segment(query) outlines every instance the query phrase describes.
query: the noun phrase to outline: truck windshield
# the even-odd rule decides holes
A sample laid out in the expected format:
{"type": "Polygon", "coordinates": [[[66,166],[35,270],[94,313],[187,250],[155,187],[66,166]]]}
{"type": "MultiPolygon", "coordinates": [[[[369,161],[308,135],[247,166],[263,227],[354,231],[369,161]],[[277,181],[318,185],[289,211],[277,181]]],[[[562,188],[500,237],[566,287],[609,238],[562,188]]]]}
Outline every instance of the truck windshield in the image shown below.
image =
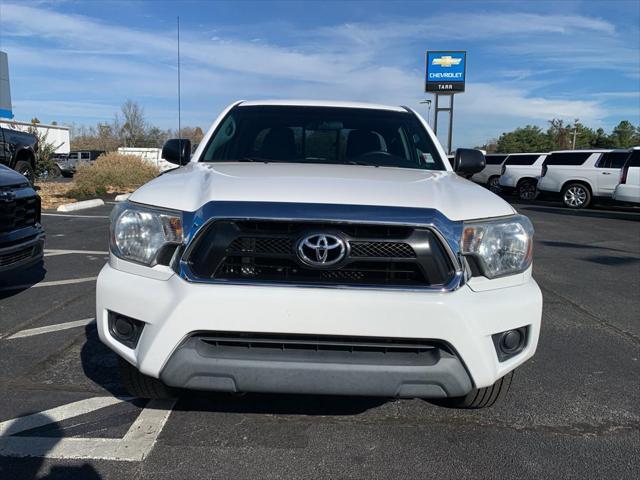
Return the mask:
{"type": "Polygon", "coordinates": [[[435,146],[419,121],[412,113],[359,108],[284,106],[238,106],[231,111],[221,123],[208,143],[200,162],[269,162],[343,164],[437,170],[446,169],[435,146]]]}

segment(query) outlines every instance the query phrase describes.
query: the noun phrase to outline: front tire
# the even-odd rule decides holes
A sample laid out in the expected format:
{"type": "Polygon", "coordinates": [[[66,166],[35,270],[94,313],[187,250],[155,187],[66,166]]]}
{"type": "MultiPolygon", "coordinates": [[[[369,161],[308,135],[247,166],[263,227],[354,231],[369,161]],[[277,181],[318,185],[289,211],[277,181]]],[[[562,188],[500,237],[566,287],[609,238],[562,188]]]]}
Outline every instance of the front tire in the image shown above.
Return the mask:
{"type": "Polygon", "coordinates": [[[499,183],[501,177],[497,176],[491,176],[487,182],[487,188],[492,192],[496,194],[497,194],[501,193],[501,187],[499,183]]]}
{"type": "Polygon", "coordinates": [[[587,207],[591,202],[591,193],[588,187],[580,183],[570,183],[563,188],[562,193],[562,201],[566,207],[574,209],[581,209],[587,207]]]}
{"type": "Polygon", "coordinates": [[[512,371],[495,382],[492,386],[473,390],[463,397],[458,397],[441,399],[436,402],[439,405],[450,408],[465,409],[475,409],[488,408],[492,406],[497,402],[505,397],[510,387],[514,372],[512,371]]]}
{"type": "Polygon", "coordinates": [[[163,399],[176,397],[176,391],[166,385],[160,380],[143,374],[136,368],[120,357],[118,357],[120,376],[122,383],[131,396],[147,399],[163,399]]]}
{"type": "Polygon", "coordinates": [[[21,161],[17,161],[14,167],[14,170],[26,177],[33,186],[35,178],[35,173],[33,167],[29,161],[19,160],[21,161]]]}
{"type": "Polygon", "coordinates": [[[524,181],[519,184],[517,189],[517,193],[520,200],[529,201],[535,200],[538,196],[537,187],[535,181],[524,181]]]}
{"type": "Polygon", "coordinates": [[[59,166],[54,164],[49,171],[48,177],[51,178],[57,178],[61,176],[62,172],[59,166]]]}

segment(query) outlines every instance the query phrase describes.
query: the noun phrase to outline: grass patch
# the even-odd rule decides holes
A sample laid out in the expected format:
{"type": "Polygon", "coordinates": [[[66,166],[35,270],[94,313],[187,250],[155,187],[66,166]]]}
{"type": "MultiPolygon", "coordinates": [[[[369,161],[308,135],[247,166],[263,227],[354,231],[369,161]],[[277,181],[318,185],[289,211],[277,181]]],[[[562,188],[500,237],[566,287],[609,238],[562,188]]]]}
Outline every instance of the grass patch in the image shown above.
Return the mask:
{"type": "Polygon", "coordinates": [[[156,177],[160,172],[156,167],[133,155],[125,155],[112,152],[102,155],[92,163],[79,166],[74,176],[74,187],[67,193],[80,200],[105,195],[109,193],[129,193],[156,177]]]}

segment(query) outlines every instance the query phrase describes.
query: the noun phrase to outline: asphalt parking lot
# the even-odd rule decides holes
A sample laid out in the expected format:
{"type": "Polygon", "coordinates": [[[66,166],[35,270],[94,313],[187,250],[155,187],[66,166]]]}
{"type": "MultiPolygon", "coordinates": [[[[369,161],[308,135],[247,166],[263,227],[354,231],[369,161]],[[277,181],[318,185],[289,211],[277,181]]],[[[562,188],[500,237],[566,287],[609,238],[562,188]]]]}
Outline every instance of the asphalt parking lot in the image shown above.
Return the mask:
{"type": "Polygon", "coordinates": [[[93,324],[95,279],[107,256],[108,214],[112,205],[66,215],[48,213],[42,218],[48,235],[44,266],[0,284],[0,479],[60,478],[108,479],[232,478],[640,478],[640,211],[599,209],[574,212],[544,202],[515,206],[531,218],[536,229],[534,274],[543,291],[545,303],[542,334],[537,355],[517,371],[505,402],[485,411],[458,411],[438,407],[424,401],[248,394],[244,396],[191,394],[174,402],[143,402],[127,398],[119,385],[115,355],[100,344],[93,324]]]}

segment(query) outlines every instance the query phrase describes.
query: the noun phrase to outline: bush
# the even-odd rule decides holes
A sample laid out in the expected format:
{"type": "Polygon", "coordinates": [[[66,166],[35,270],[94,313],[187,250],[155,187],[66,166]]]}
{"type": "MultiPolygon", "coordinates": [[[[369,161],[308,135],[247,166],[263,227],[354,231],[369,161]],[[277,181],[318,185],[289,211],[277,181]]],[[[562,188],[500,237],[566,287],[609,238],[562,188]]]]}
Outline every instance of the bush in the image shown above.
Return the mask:
{"type": "Polygon", "coordinates": [[[104,195],[108,193],[126,193],[134,190],[157,176],[160,172],[155,166],[134,155],[125,155],[112,152],[102,155],[90,164],[78,166],[74,177],[75,186],[70,193],[79,198],[84,198],[104,195]]]}

